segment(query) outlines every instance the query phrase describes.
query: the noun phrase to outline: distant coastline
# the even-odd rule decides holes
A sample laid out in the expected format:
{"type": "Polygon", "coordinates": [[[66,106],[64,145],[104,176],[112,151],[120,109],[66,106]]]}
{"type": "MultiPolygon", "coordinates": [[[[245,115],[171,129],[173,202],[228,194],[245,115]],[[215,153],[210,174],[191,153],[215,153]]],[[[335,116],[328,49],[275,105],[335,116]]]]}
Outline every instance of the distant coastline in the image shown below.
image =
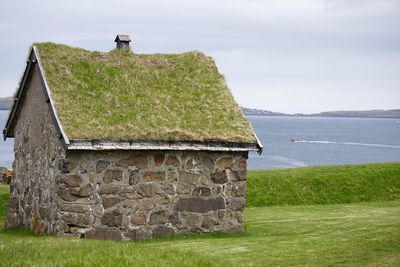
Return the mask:
{"type": "Polygon", "coordinates": [[[277,116],[312,117],[345,117],[368,118],[400,118],[400,109],[384,110],[376,110],[354,111],[331,111],[318,113],[308,114],[299,113],[291,114],[270,111],[266,110],[258,109],[254,109],[242,107],[243,111],[245,115],[260,116],[277,116]]]}
{"type": "MultiPolygon", "coordinates": [[[[376,110],[354,111],[331,111],[318,113],[308,114],[299,113],[291,114],[270,111],[261,109],[257,109],[242,107],[243,111],[245,115],[258,116],[284,116],[307,117],[349,117],[372,118],[400,118],[400,109],[384,110],[376,110]]],[[[0,98],[0,110],[9,110],[12,103],[13,97],[6,97],[4,98],[0,98]]]]}

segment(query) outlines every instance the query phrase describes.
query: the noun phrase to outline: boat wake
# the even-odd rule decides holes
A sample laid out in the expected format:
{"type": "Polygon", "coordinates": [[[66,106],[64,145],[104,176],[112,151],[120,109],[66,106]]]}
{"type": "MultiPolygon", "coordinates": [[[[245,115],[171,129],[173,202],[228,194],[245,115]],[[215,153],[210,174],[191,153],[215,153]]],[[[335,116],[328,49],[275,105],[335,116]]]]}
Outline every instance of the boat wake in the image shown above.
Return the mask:
{"type": "Polygon", "coordinates": [[[303,140],[294,141],[297,143],[305,143],[324,144],[333,144],[346,145],[361,146],[374,147],[385,148],[389,148],[400,149],[400,145],[396,145],[380,144],[361,143],[353,142],[343,142],[325,141],[311,141],[303,140]]]}
{"type": "Polygon", "coordinates": [[[279,167],[303,167],[307,166],[307,164],[303,162],[292,158],[279,156],[269,155],[271,156],[267,156],[268,160],[271,161],[269,160],[275,161],[280,163],[284,163],[284,165],[279,167]]]}

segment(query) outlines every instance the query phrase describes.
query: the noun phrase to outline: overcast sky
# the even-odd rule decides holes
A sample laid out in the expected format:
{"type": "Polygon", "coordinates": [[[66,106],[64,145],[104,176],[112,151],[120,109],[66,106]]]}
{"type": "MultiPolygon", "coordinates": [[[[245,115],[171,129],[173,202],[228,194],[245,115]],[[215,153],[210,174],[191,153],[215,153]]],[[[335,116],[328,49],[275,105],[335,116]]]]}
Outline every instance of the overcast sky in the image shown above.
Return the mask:
{"type": "Polygon", "coordinates": [[[114,38],[116,34],[129,34],[133,40],[132,45],[135,53],[176,53],[193,50],[199,50],[215,58],[220,70],[224,75],[237,101],[243,106],[292,113],[299,112],[308,113],[332,110],[351,110],[400,108],[400,0],[392,0],[213,0],[131,1],[127,0],[99,1],[71,0],[67,1],[43,0],[38,1],[0,0],[0,84],[0,96],[10,96],[15,91],[25,65],[25,60],[29,46],[34,42],[50,41],[93,50],[108,51],[115,47],[114,38]]]}

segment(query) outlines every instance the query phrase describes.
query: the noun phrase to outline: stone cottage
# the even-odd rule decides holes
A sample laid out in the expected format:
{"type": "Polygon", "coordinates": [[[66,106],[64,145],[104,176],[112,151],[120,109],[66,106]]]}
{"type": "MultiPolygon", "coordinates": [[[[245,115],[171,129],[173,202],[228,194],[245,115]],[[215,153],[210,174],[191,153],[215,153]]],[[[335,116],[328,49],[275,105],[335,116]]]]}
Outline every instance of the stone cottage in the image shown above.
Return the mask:
{"type": "Polygon", "coordinates": [[[262,151],[262,147],[249,123],[245,118],[212,59],[199,52],[143,55],[131,52],[129,35],[116,37],[117,48],[107,53],[86,50],[53,43],[36,43],[30,49],[25,70],[3,133],[4,138],[13,137],[15,157],[13,167],[15,178],[12,184],[6,226],[20,226],[32,229],[36,232],[54,235],[118,240],[147,238],[196,232],[204,233],[218,231],[243,232],[243,212],[246,200],[246,163],[249,151],[262,151]]]}

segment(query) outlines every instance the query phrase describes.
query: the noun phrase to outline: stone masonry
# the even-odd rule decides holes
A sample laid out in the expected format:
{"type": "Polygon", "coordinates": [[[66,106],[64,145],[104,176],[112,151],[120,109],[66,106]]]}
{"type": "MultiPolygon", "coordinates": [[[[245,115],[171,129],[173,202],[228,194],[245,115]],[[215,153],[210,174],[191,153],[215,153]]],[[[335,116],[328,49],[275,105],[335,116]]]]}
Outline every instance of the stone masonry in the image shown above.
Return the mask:
{"type": "Polygon", "coordinates": [[[13,166],[15,177],[11,190],[6,226],[20,226],[32,229],[37,233],[44,233],[63,236],[68,235],[89,238],[123,240],[128,239],[141,239],[178,234],[203,233],[220,231],[229,232],[243,232],[243,211],[245,206],[247,157],[247,152],[165,151],[70,151],[63,147],[56,131],[37,72],[34,71],[15,129],[15,160],[13,166]]]}
{"type": "Polygon", "coordinates": [[[53,122],[50,113],[43,90],[40,83],[38,72],[34,70],[20,113],[20,116],[16,124],[15,129],[14,152],[15,156],[13,167],[15,178],[12,182],[9,203],[9,208],[6,220],[6,226],[19,226],[32,229],[37,233],[56,233],[60,231],[59,227],[60,223],[57,200],[57,190],[58,186],[55,180],[55,176],[58,172],[58,162],[65,157],[65,151],[59,139],[53,122]]]}
{"type": "Polygon", "coordinates": [[[246,159],[241,154],[231,153],[181,152],[156,152],[152,151],[140,152],[103,152],[68,153],[67,159],[60,163],[61,172],[56,176],[57,188],[57,202],[62,223],[59,234],[83,235],[88,238],[113,239],[143,239],[158,236],[196,232],[213,232],[218,231],[243,232],[243,211],[245,204],[246,159]]]}

